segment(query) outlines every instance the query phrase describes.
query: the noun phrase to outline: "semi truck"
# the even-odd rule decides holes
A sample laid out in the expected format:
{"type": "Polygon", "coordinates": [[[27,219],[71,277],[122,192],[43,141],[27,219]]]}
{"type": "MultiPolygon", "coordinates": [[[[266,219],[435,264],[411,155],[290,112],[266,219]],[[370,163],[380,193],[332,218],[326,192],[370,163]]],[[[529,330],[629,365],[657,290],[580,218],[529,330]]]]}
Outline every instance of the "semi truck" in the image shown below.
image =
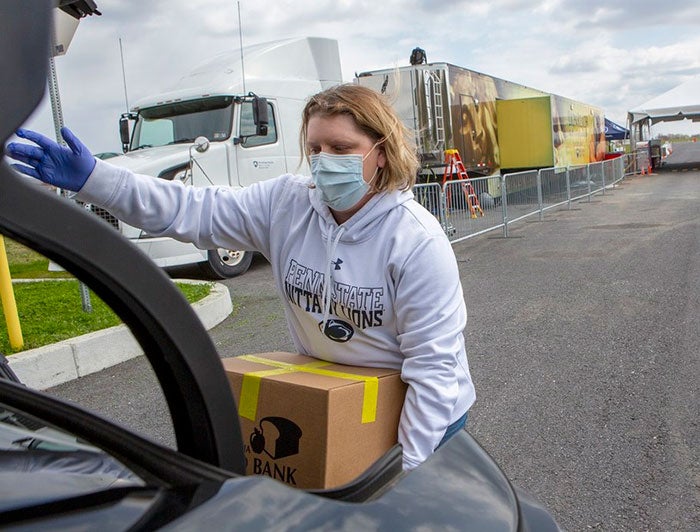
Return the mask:
{"type": "MultiPolygon", "coordinates": [[[[179,180],[190,186],[216,185],[242,187],[289,172],[308,171],[299,147],[298,137],[302,110],[310,95],[342,82],[338,43],[332,39],[305,37],[268,42],[223,52],[213,56],[183,76],[169,89],[138,100],[132,108],[120,117],[119,128],[124,154],[109,159],[110,163],[156,179],[179,180]]],[[[161,267],[168,267],[198,263],[210,278],[220,279],[239,275],[248,269],[252,258],[252,250],[198,249],[193,245],[168,238],[154,237],[117,219],[108,212],[92,207],[95,212],[109,222],[161,267]]]]}
{"type": "Polygon", "coordinates": [[[600,108],[447,63],[424,63],[401,67],[364,72],[356,75],[355,82],[387,95],[404,124],[414,132],[416,146],[423,165],[418,182],[430,182],[443,177],[442,169],[445,165],[445,150],[457,149],[469,177],[481,177],[537,168],[570,166],[603,160],[605,152],[604,115],[600,108]]]}

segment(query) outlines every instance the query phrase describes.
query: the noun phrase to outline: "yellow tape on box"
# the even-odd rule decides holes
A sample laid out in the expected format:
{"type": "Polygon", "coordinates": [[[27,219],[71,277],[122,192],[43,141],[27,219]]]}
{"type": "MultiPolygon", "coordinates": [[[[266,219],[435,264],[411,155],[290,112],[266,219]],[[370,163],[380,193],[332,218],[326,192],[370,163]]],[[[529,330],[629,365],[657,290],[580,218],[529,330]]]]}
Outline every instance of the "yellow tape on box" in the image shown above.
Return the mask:
{"type": "Polygon", "coordinates": [[[316,361],[305,364],[292,364],[253,355],[244,355],[237,358],[277,368],[275,369],[244,373],[243,377],[239,408],[239,416],[255,421],[261,379],[268,376],[297,372],[304,372],[355,381],[363,381],[364,385],[362,412],[362,423],[371,423],[375,421],[376,417],[378,394],[378,378],[374,377],[329,370],[322,368],[333,364],[325,361],[316,361]]]}

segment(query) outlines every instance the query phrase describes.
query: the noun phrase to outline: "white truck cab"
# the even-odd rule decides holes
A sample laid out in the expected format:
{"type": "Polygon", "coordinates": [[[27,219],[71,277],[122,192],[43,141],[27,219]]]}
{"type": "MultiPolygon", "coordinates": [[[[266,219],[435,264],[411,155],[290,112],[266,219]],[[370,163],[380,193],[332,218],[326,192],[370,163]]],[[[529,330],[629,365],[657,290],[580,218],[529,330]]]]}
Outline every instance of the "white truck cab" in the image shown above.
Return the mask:
{"type": "MultiPolygon", "coordinates": [[[[109,163],[161,179],[178,179],[191,186],[219,185],[241,187],[286,173],[305,173],[308,168],[301,154],[298,140],[302,109],[311,95],[342,82],[337,40],[307,37],[265,43],[243,48],[242,61],[239,49],[218,54],[185,75],[169,90],[140,100],[119,120],[124,154],[109,159],[109,163]]],[[[107,219],[161,267],[200,263],[209,276],[220,279],[238,275],[248,270],[253,254],[248,250],[202,249],[167,238],[155,238],[112,217],[104,211],[92,209],[107,219]]]]}

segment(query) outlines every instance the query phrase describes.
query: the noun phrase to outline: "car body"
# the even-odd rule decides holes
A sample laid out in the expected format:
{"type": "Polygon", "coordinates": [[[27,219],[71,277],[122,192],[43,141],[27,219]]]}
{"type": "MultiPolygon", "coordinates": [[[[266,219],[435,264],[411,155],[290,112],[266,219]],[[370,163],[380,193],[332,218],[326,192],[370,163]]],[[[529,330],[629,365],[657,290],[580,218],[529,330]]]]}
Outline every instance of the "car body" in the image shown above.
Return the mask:
{"type": "MultiPolygon", "coordinates": [[[[171,414],[178,449],[167,448],[80,407],[22,385],[5,365],[0,364],[0,518],[3,528],[66,530],[86,529],[115,530],[412,530],[559,530],[549,512],[522,491],[513,487],[494,461],[465,430],[459,433],[413,472],[401,471],[401,448],[397,445],[352,483],[332,490],[300,490],[264,476],[245,476],[241,431],[233,415],[237,407],[215,346],[186,300],[158,267],[117,232],[64,197],[58,196],[15,172],[2,160],[0,164],[0,232],[48,257],[78,277],[119,315],[140,343],[158,379],[171,414]]],[[[0,60],[4,75],[0,83],[0,138],[2,145],[31,112],[43,94],[52,2],[9,0],[0,4],[0,60]]]]}

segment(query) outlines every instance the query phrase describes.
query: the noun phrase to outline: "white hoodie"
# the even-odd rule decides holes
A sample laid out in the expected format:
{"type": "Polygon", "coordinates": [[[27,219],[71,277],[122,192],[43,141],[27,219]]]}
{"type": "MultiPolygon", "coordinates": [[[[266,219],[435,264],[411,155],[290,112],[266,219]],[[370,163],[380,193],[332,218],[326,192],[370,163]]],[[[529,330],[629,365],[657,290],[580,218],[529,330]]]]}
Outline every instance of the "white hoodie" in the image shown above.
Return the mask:
{"type": "Polygon", "coordinates": [[[155,236],[166,236],[193,243],[203,249],[221,248],[259,251],[270,261],[294,344],[299,353],[342,364],[400,369],[408,388],[401,416],[398,438],[403,447],[403,469],[411,469],[425,460],[439,444],[448,426],[462,416],[475,401],[475,393],[469,372],[463,332],[468,320],[454,252],[437,219],[415,201],[410,191],[377,194],[344,224],[338,225],[308,177],[285,175],[240,189],[221,187],[197,188],[140,175],[98,160],[95,169],[76,198],[104,207],[120,219],[155,236]]]}

